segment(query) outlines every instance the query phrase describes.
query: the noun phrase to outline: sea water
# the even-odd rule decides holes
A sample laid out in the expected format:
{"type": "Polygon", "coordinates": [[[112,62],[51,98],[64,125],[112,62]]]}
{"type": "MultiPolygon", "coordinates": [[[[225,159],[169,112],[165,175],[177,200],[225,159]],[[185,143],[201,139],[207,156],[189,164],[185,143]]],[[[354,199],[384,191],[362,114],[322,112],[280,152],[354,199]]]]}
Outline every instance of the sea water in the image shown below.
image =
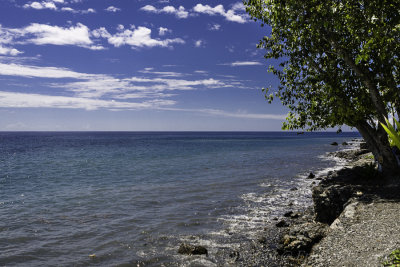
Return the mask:
{"type": "Polygon", "coordinates": [[[341,148],[330,145],[334,141],[340,143],[360,136],[356,133],[309,133],[303,134],[274,132],[37,132],[2,132],[0,136],[0,266],[180,266],[201,265],[210,266],[225,261],[217,256],[220,249],[237,246],[254,238],[255,233],[285,211],[289,202],[297,209],[310,205],[310,180],[303,178],[310,172],[316,173],[338,165],[335,160],[324,155],[341,148]],[[207,257],[190,257],[177,254],[178,246],[184,242],[203,245],[210,251],[207,257]]]}

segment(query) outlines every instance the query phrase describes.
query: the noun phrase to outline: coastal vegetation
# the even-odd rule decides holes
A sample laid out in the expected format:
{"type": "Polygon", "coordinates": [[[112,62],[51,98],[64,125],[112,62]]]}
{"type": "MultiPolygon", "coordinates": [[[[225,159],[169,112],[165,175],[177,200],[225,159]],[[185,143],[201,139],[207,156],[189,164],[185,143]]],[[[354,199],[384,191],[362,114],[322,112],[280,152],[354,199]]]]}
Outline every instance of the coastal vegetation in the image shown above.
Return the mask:
{"type": "Polygon", "coordinates": [[[388,259],[383,262],[383,266],[388,267],[399,267],[400,265],[400,249],[396,249],[389,255],[389,259],[388,259]]]}
{"type": "Polygon", "coordinates": [[[268,69],[280,79],[280,85],[276,88],[267,88],[263,89],[269,102],[278,97],[290,110],[282,128],[287,130],[302,129],[312,131],[337,127],[340,131],[342,126],[346,125],[357,129],[363,137],[384,172],[391,173],[400,171],[398,162],[390,144],[387,133],[381,123],[390,115],[395,118],[400,116],[400,13],[400,1],[378,0],[365,1],[361,0],[312,0],[308,1],[286,0],[244,0],[246,10],[255,21],[261,21],[261,26],[270,25],[271,31],[259,42],[258,47],[266,50],[265,57],[274,65],[268,69]]]}

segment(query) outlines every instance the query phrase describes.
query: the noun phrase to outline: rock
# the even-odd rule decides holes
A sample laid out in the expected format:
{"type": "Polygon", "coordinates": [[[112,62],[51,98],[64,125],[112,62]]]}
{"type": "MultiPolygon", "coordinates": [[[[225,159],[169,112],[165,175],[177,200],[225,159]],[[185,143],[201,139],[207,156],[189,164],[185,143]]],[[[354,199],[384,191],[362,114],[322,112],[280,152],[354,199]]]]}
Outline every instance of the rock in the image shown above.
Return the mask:
{"type": "Polygon", "coordinates": [[[292,213],[290,216],[290,218],[295,219],[296,219],[300,217],[301,217],[301,213],[297,212],[296,213],[292,213]]]}
{"type": "Polygon", "coordinates": [[[276,222],[276,227],[280,227],[279,228],[283,227],[287,227],[290,225],[284,220],[279,221],[277,224],[276,222]]]}
{"type": "Polygon", "coordinates": [[[299,189],[296,187],[294,187],[289,190],[291,191],[297,191],[299,189]]]}
{"type": "Polygon", "coordinates": [[[329,228],[326,224],[311,222],[300,224],[292,226],[288,233],[284,235],[280,241],[280,245],[277,251],[281,254],[286,253],[293,255],[300,253],[309,253],[313,245],[319,242],[326,235],[329,228]]]}
{"type": "Polygon", "coordinates": [[[338,146],[338,143],[336,142],[332,142],[331,145],[336,146],[338,146]]]}
{"type": "Polygon", "coordinates": [[[229,255],[230,258],[234,259],[234,261],[237,261],[240,257],[240,253],[237,251],[232,251],[229,255]]]}
{"type": "Polygon", "coordinates": [[[267,244],[267,240],[268,241],[266,237],[262,236],[258,238],[257,241],[262,244],[267,244]]]}
{"type": "Polygon", "coordinates": [[[357,160],[359,157],[360,156],[370,152],[366,149],[355,149],[357,150],[352,150],[340,151],[329,154],[336,157],[342,158],[353,161],[357,160]]]}
{"type": "Polygon", "coordinates": [[[343,142],[342,145],[345,146],[350,145],[346,142],[343,142]]]}
{"type": "Polygon", "coordinates": [[[290,212],[286,212],[284,215],[284,217],[291,217],[293,213],[293,211],[288,211],[290,212]]]}
{"type": "Polygon", "coordinates": [[[311,171],[307,178],[310,179],[316,178],[315,177],[315,176],[311,171]]]}
{"type": "Polygon", "coordinates": [[[313,188],[312,192],[312,196],[314,205],[315,219],[318,222],[330,224],[338,217],[343,210],[346,203],[353,195],[353,188],[350,186],[331,185],[325,186],[320,184],[320,185],[313,188]]]}
{"type": "Polygon", "coordinates": [[[366,142],[361,142],[360,145],[360,149],[364,149],[369,150],[368,146],[366,142]]]}
{"type": "Polygon", "coordinates": [[[182,254],[191,255],[207,255],[208,253],[207,249],[205,247],[201,246],[196,246],[184,243],[182,243],[179,248],[178,251],[178,253],[182,254]]]}

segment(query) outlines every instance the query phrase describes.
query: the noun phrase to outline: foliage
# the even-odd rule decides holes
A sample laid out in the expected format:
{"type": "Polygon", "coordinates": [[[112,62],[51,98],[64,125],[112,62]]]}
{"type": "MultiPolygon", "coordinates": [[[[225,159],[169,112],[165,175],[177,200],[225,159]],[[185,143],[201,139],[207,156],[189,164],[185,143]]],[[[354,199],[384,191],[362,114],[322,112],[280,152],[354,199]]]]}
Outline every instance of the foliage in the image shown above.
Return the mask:
{"type": "Polygon", "coordinates": [[[377,121],[384,121],[391,108],[400,116],[400,1],[384,0],[309,0],[305,1],[291,0],[245,0],[246,10],[255,21],[259,20],[262,26],[268,24],[271,28],[270,33],[259,42],[258,47],[266,50],[265,58],[275,63],[268,69],[280,79],[280,85],[276,88],[263,89],[269,102],[278,97],[290,111],[282,128],[287,130],[304,129],[310,131],[345,125],[357,128],[372,149],[375,156],[384,158],[385,168],[396,163],[391,152],[386,133],[377,121]]]}
{"type": "Polygon", "coordinates": [[[383,262],[383,266],[388,267],[400,267],[400,249],[396,249],[389,255],[389,259],[383,262]]]}
{"type": "MultiPolygon", "coordinates": [[[[386,125],[382,123],[381,124],[389,136],[389,138],[391,146],[397,146],[398,149],[400,149],[400,133],[396,131],[393,125],[391,124],[390,123],[386,117],[385,119],[386,125]]],[[[395,118],[394,120],[399,130],[400,128],[400,124],[395,118]]]]}

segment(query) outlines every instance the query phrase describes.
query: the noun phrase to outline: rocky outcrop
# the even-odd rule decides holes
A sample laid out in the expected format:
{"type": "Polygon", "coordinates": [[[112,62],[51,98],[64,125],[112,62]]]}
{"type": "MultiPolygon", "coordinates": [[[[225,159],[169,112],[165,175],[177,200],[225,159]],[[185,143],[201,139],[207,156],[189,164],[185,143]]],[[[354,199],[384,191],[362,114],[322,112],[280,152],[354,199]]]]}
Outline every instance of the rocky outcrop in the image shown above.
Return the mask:
{"type": "Polygon", "coordinates": [[[356,150],[351,150],[341,151],[330,153],[330,157],[331,156],[342,158],[344,159],[353,161],[356,160],[362,155],[369,153],[369,150],[367,149],[354,149],[356,150]]]}
{"type": "Polygon", "coordinates": [[[327,185],[329,186],[320,185],[313,188],[312,193],[313,202],[314,204],[315,220],[322,223],[331,224],[342,212],[346,204],[356,191],[356,189],[352,186],[344,186],[332,184],[334,185],[327,185]]]}

